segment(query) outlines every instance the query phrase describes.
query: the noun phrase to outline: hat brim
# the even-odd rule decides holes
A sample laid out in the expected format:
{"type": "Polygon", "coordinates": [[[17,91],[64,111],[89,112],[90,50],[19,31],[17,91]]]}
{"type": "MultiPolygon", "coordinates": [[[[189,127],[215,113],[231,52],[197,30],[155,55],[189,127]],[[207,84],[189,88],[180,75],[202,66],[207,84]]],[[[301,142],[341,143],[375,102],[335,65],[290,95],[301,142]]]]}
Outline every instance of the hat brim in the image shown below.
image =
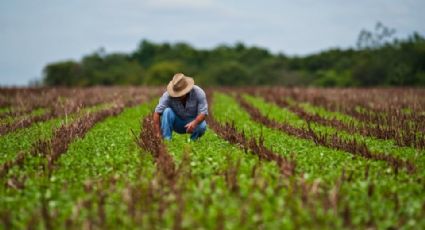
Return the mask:
{"type": "Polygon", "coordinates": [[[187,86],[182,90],[177,92],[173,90],[173,86],[171,81],[167,86],[167,90],[168,94],[172,97],[180,97],[186,94],[192,89],[194,85],[194,81],[193,78],[184,76],[183,78],[184,78],[187,83],[187,86]]]}

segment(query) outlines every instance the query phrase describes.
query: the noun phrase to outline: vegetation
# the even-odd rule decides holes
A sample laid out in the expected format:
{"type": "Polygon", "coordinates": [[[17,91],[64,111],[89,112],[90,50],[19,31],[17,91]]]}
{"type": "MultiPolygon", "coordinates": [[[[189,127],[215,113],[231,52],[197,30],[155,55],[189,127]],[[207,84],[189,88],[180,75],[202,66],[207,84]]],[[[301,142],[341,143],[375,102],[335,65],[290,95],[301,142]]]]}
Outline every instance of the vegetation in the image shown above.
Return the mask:
{"type": "Polygon", "coordinates": [[[356,48],[342,49],[333,49],[302,57],[293,57],[282,54],[274,54],[263,48],[257,47],[248,47],[241,43],[233,45],[221,45],[210,50],[197,49],[185,43],[168,44],[170,43],[157,44],[147,40],[143,40],[135,51],[128,54],[122,54],[116,53],[108,54],[102,49],[92,54],[83,57],[81,61],[67,61],[48,64],[44,69],[43,84],[50,86],[82,86],[105,85],[165,85],[174,73],[181,72],[194,77],[197,83],[204,86],[279,85],[304,85],[345,87],[350,86],[425,86],[425,39],[422,35],[415,33],[404,39],[393,39],[394,31],[378,22],[374,31],[363,30],[359,35],[356,48]]]}
{"type": "Polygon", "coordinates": [[[424,134],[425,129],[423,89],[345,89],[259,88],[214,88],[207,91],[210,112],[207,119],[208,130],[200,140],[191,143],[186,135],[173,135],[172,141],[164,141],[155,136],[151,115],[161,92],[156,88],[96,87],[98,88],[40,89],[0,89],[0,104],[8,106],[1,116],[7,120],[19,113],[22,117],[17,117],[13,122],[39,116],[38,111],[59,110],[57,97],[66,105],[79,104],[69,116],[57,115],[10,130],[0,136],[0,229],[114,229],[118,228],[133,229],[250,229],[254,228],[275,229],[333,228],[339,229],[421,229],[425,227],[425,196],[424,192],[425,158],[424,134]],[[21,103],[22,96],[31,92],[33,103],[21,103]],[[76,103],[86,97],[85,103],[76,103]]]}

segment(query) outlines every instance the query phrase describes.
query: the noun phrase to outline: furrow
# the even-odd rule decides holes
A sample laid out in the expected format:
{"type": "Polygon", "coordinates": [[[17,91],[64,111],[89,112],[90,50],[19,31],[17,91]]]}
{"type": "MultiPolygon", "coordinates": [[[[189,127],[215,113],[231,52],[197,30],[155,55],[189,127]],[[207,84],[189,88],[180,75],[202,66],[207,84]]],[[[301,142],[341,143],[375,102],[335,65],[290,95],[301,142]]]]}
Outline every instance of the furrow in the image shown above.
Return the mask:
{"type": "MultiPolygon", "coordinates": [[[[33,109],[41,106],[48,111],[40,115],[24,117],[13,122],[4,124],[0,126],[0,136],[7,134],[16,130],[28,127],[35,123],[42,122],[59,117],[67,116],[70,114],[77,112],[82,108],[99,105],[100,104],[109,102],[118,103],[125,101],[129,102],[144,99],[148,96],[149,91],[143,89],[129,89],[126,91],[123,89],[116,89],[116,91],[112,90],[107,93],[103,91],[108,90],[103,88],[100,90],[92,90],[95,92],[91,92],[90,89],[77,91],[78,92],[70,91],[66,91],[61,94],[57,92],[52,94],[48,98],[43,100],[43,94],[37,98],[44,102],[34,108],[34,105],[28,106],[33,109]],[[61,95],[67,95],[66,100],[61,99],[61,95]]],[[[156,90],[151,90],[150,94],[157,94],[156,90]]]]}
{"type": "Polygon", "coordinates": [[[155,132],[153,123],[152,114],[146,116],[141,123],[141,130],[139,137],[138,143],[141,148],[151,153],[153,156],[156,162],[158,170],[169,182],[174,183],[176,179],[177,175],[176,165],[175,164],[172,156],[168,152],[166,147],[163,142],[162,138],[158,137],[155,132]]]}
{"type": "Polygon", "coordinates": [[[296,104],[292,104],[288,102],[284,99],[278,97],[274,97],[270,95],[263,95],[266,101],[274,103],[282,108],[286,108],[301,118],[309,122],[314,122],[322,125],[334,127],[334,128],[345,131],[352,134],[358,133],[364,136],[373,137],[384,140],[394,140],[396,145],[403,147],[414,147],[420,149],[425,148],[425,133],[419,133],[407,127],[402,131],[398,128],[390,126],[372,125],[361,123],[356,124],[353,122],[343,122],[335,118],[330,119],[321,116],[317,114],[308,113],[300,106],[296,104]]]}
{"type": "Polygon", "coordinates": [[[319,134],[313,131],[308,122],[308,128],[298,128],[293,126],[286,122],[280,123],[270,119],[262,114],[259,110],[247,102],[242,97],[238,96],[237,100],[241,106],[248,112],[252,119],[270,128],[277,129],[294,136],[301,138],[312,140],[318,145],[345,151],[355,155],[361,156],[365,158],[376,160],[383,160],[393,167],[396,173],[398,172],[399,168],[405,168],[410,173],[414,173],[416,168],[413,162],[407,160],[403,160],[393,156],[378,152],[372,153],[368,148],[365,143],[354,138],[350,140],[346,140],[342,138],[336,133],[331,135],[323,133],[319,134]]]}
{"type": "Polygon", "coordinates": [[[12,167],[22,165],[27,157],[39,155],[47,159],[46,170],[50,173],[54,168],[55,163],[61,155],[67,151],[69,144],[78,138],[82,138],[95,124],[102,121],[108,117],[117,115],[123,111],[125,107],[128,107],[136,105],[143,102],[140,98],[136,98],[116,104],[112,107],[95,112],[87,114],[68,124],[64,124],[54,130],[52,137],[46,140],[40,139],[34,143],[33,143],[31,148],[28,152],[22,151],[18,153],[15,159],[4,162],[0,168],[0,176],[5,176],[12,167]]]}
{"type": "MultiPolygon", "coordinates": [[[[262,136],[260,137],[258,141],[254,138],[247,138],[243,132],[242,133],[238,132],[234,125],[227,122],[223,125],[216,120],[215,120],[210,110],[208,118],[208,123],[211,128],[221,137],[231,143],[236,144],[240,146],[247,152],[249,151],[255,154],[261,159],[272,161],[276,162],[282,174],[286,176],[290,176],[294,175],[295,171],[296,163],[294,160],[290,160],[276,153],[269,149],[264,146],[264,140],[262,136]]],[[[212,103],[212,93],[209,93],[210,97],[209,96],[210,106],[212,103]]],[[[211,106],[209,108],[211,111],[211,106]]]]}
{"type": "Polygon", "coordinates": [[[29,226],[61,228],[65,226],[69,228],[82,228],[83,226],[102,229],[107,228],[107,224],[128,221],[128,216],[123,212],[121,203],[117,205],[117,196],[124,196],[122,202],[127,202],[124,187],[127,183],[142,180],[153,172],[150,159],[142,155],[132,137],[130,130],[138,130],[138,119],[148,113],[149,106],[145,104],[137,107],[127,108],[114,118],[110,116],[89,129],[83,138],[77,138],[69,144],[68,149],[54,163],[54,170],[49,171],[49,174],[39,171],[34,172],[35,165],[40,163],[37,159],[31,159],[24,167],[25,172],[14,170],[14,174],[6,181],[0,190],[2,197],[10,201],[0,208],[0,213],[8,213],[15,229],[17,223],[29,226]],[[41,215],[43,206],[46,210],[45,214],[41,215]],[[15,184],[23,187],[11,187],[15,184]],[[60,205],[57,206],[51,205],[52,203],[60,205]],[[114,204],[113,210],[109,207],[114,204]]]}

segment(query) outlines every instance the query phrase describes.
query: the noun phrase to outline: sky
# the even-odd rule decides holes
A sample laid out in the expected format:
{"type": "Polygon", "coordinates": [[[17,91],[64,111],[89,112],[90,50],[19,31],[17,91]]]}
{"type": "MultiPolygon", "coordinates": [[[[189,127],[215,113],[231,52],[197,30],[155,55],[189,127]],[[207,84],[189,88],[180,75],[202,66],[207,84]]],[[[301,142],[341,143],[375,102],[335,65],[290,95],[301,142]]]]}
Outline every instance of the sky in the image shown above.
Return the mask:
{"type": "Polygon", "coordinates": [[[92,53],[102,47],[108,52],[131,52],[135,50],[142,39],[148,39],[154,42],[186,42],[198,48],[212,48],[221,44],[233,44],[237,42],[264,47],[275,53],[283,53],[289,55],[305,55],[336,47],[343,48],[354,47],[359,33],[361,29],[372,30],[378,21],[389,27],[396,29],[396,36],[402,38],[406,37],[416,31],[425,36],[425,0],[360,0],[352,1],[330,0],[259,0],[253,1],[245,0],[72,0],[0,0],[0,86],[25,86],[32,80],[41,79],[43,67],[49,63],[66,60],[79,60],[85,55],[92,53]]]}

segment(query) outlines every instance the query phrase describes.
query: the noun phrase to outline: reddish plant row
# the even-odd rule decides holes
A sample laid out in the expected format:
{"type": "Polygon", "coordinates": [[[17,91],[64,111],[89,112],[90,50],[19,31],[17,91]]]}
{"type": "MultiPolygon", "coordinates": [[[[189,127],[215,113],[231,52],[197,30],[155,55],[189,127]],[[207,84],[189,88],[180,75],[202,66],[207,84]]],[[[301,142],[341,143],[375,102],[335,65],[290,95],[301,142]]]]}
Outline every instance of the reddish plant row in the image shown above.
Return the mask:
{"type": "MultiPolygon", "coordinates": [[[[172,156],[168,153],[165,145],[160,137],[156,136],[153,127],[152,115],[148,115],[141,122],[142,129],[138,138],[136,137],[138,145],[152,154],[155,160],[158,174],[146,185],[138,184],[129,184],[124,190],[122,196],[123,202],[127,205],[129,214],[136,223],[141,224],[143,221],[142,215],[149,213],[148,218],[151,226],[155,226],[162,221],[166,210],[173,202],[177,202],[179,209],[176,213],[174,225],[175,229],[180,229],[182,222],[182,215],[184,202],[182,194],[183,184],[176,186],[183,167],[177,169],[174,163],[172,156]],[[171,192],[175,198],[172,202],[169,198],[171,192]]],[[[66,221],[66,226],[71,228],[79,226],[79,215],[83,209],[96,214],[86,219],[83,224],[92,227],[106,228],[107,218],[105,208],[106,199],[108,198],[108,193],[115,191],[115,187],[116,179],[110,177],[109,179],[96,182],[92,181],[88,181],[84,186],[87,193],[97,194],[87,199],[82,200],[75,205],[73,215],[68,217],[66,221]]],[[[143,168],[137,173],[142,177],[143,168]]],[[[42,217],[45,222],[51,218],[42,217]]],[[[187,160],[183,159],[182,164],[187,164],[187,160]]]]}
{"type": "Polygon", "coordinates": [[[113,101],[108,99],[114,99],[101,89],[103,88],[83,89],[76,88],[72,89],[64,88],[44,88],[40,89],[18,89],[7,92],[6,90],[0,91],[0,101],[6,97],[7,102],[2,102],[9,105],[11,110],[7,112],[0,114],[1,118],[12,116],[18,116],[29,113],[35,109],[44,108],[50,111],[56,111],[63,107],[72,106],[72,104],[83,106],[84,105],[93,105],[101,103],[103,101],[113,101]]]}
{"type": "Polygon", "coordinates": [[[0,89],[0,107],[10,107],[12,111],[0,114],[0,118],[9,115],[19,115],[37,108],[51,108],[58,105],[55,104],[63,104],[72,103],[86,105],[88,106],[106,102],[111,102],[117,99],[123,99],[126,97],[130,97],[136,94],[144,94],[157,91],[157,88],[135,87],[102,87],[80,88],[65,88],[56,87],[52,88],[29,88],[7,89],[0,89]]]}
{"type": "Polygon", "coordinates": [[[352,154],[375,160],[381,160],[385,161],[394,168],[396,174],[400,168],[405,168],[409,173],[413,173],[415,170],[415,165],[411,161],[400,159],[396,157],[382,153],[373,153],[369,150],[364,142],[358,141],[355,138],[348,140],[342,138],[336,134],[316,134],[308,124],[308,128],[298,128],[293,126],[286,122],[280,123],[270,119],[262,114],[259,110],[240,97],[237,97],[239,104],[248,112],[252,119],[270,128],[276,129],[297,137],[314,141],[316,144],[345,151],[352,154]]]}
{"type": "MultiPolygon", "coordinates": [[[[146,100],[146,97],[140,97],[128,101],[117,103],[113,107],[96,112],[87,114],[67,125],[65,124],[54,130],[52,138],[48,140],[39,140],[33,144],[30,151],[31,155],[41,154],[43,156],[47,159],[47,168],[49,171],[53,169],[55,163],[61,154],[65,153],[70,143],[77,138],[81,138],[97,123],[111,116],[115,116],[122,112],[125,107],[138,104],[146,100]]],[[[10,169],[11,168],[16,165],[20,166],[24,163],[27,156],[27,152],[19,152],[14,160],[7,161],[0,166],[0,176],[5,176],[10,169]]]]}
{"type": "Polygon", "coordinates": [[[10,169],[11,168],[15,165],[23,165],[25,161],[26,157],[26,152],[20,151],[22,152],[19,152],[15,158],[15,159],[4,162],[0,167],[0,177],[1,177],[5,176],[10,169]]]}
{"type": "Polygon", "coordinates": [[[425,97],[425,91],[417,89],[417,90],[402,89],[378,90],[368,89],[370,90],[341,92],[336,91],[331,95],[327,95],[322,92],[317,92],[310,95],[302,95],[298,92],[291,93],[291,97],[299,101],[306,101],[326,108],[333,111],[339,111],[347,114],[363,122],[374,124],[384,127],[388,127],[396,131],[399,130],[405,131],[407,135],[425,131],[425,115],[421,114],[425,109],[424,100],[420,99],[425,97]],[[412,113],[406,113],[401,110],[407,108],[411,109],[412,113]],[[359,111],[359,107],[364,109],[359,111]]]}
{"type": "MultiPolygon", "coordinates": [[[[70,143],[77,138],[83,138],[89,129],[99,122],[110,116],[118,115],[123,110],[123,106],[115,106],[115,107],[90,114],[88,114],[82,117],[68,125],[63,125],[54,131],[52,139],[46,140],[39,140],[32,145],[30,152],[31,155],[34,156],[39,154],[44,157],[47,161],[44,166],[49,176],[54,167],[55,163],[63,153],[65,153],[70,143]]],[[[19,152],[15,158],[15,159],[7,161],[0,166],[0,177],[4,177],[13,166],[22,166],[29,155],[25,152],[19,152]]],[[[13,179],[9,179],[8,182],[13,182],[13,179]]]]}
{"type": "Polygon", "coordinates": [[[0,126],[0,135],[4,135],[10,132],[12,132],[18,129],[28,127],[32,125],[33,123],[45,121],[50,119],[54,117],[55,116],[51,113],[46,113],[41,115],[30,117],[25,118],[12,123],[8,123],[0,126]]]}
{"type": "Polygon", "coordinates": [[[269,88],[258,87],[254,88],[246,88],[238,89],[239,92],[253,93],[259,95],[272,95],[279,98],[288,97],[300,102],[306,102],[323,107],[331,111],[341,112],[349,115],[363,122],[374,124],[384,127],[390,127],[396,130],[403,130],[408,129],[407,134],[421,132],[425,132],[425,115],[422,113],[425,112],[425,100],[420,99],[425,97],[425,90],[421,89],[326,89],[304,88],[289,88],[277,87],[269,88]],[[407,108],[412,111],[408,114],[403,110],[407,108]]]}
{"type": "Polygon", "coordinates": [[[264,146],[264,138],[261,136],[258,141],[254,138],[247,138],[243,132],[238,132],[233,123],[226,123],[223,125],[219,124],[211,119],[209,119],[208,122],[209,126],[222,138],[228,141],[233,144],[239,145],[245,152],[251,152],[257,155],[260,159],[270,161],[276,162],[282,174],[286,176],[290,176],[294,174],[296,165],[295,161],[291,161],[276,153],[272,151],[264,146]]]}
{"type": "MultiPolygon", "coordinates": [[[[302,176],[303,172],[300,172],[301,177],[294,177],[294,180],[282,180],[283,183],[274,188],[275,195],[279,195],[280,189],[287,189],[289,192],[286,199],[293,199],[297,197],[301,198],[303,207],[310,210],[313,219],[317,218],[317,206],[320,205],[326,210],[333,209],[336,214],[341,216],[344,221],[344,225],[349,226],[351,223],[351,209],[346,205],[343,210],[339,210],[341,196],[340,191],[341,185],[347,178],[343,170],[341,177],[337,179],[335,184],[332,188],[325,184],[320,184],[320,180],[316,180],[312,183],[306,181],[302,176]]],[[[282,175],[290,176],[295,174],[295,169],[296,163],[294,159],[290,161],[271,151],[265,147],[263,143],[264,139],[261,136],[259,142],[252,138],[248,139],[244,134],[237,131],[233,123],[226,123],[223,125],[218,122],[212,117],[212,113],[210,111],[208,121],[209,126],[220,136],[224,139],[243,148],[246,152],[249,151],[258,155],[260,159],[276,161],[281,171],[282,175]]],[[[234,164],[231,164],[229,169],[226,170],[225,175],[226,182],[231,190],[238,190],[237,177],[237,173],[239,166],[239,161],[234,164]]],[[[254,183],[252,189],[253,191],[257,189],[261,192],[265,192],[268,185],[265,183],[254,183]]],[[[257,167],[254,167],[251,174],[256,182],[257,177],[257,167]]],[[[209,92],[209,105],[212,105],[211,97],[211,92],[209,92]]],[[[351,181],[351,175],[348,179],[351,181]]],[[[299,134],[302,135],[301,131],[299,134]]]]}
{"type": "MultiPolygon", "coordinates": [[[[174,165],[173,159],[168,153],[161,139],[154,135],[151,116],[149,116],[142,120],[142,131],[137,141],[139,146],[151,152],[155,159],[158,169],[158,173],[147,185],[136,182],[136,184],[130,183],[123,189],[121,197],[127,206],[129,215],[135,223],[142,224],[143,220],[142,215],[148,215],[150,226],[154,226],[163,221],[163,216],[166,210],[171,204],[169,197],[170,193],[174,194],[175,200],[178,204],[180,209],[176,211],[175,226],[178,230],[182,222],[183,199],[181,189],[183,188],[174,185],[177,181],[177,175],[181,172],[174,165]]],[[[85,181],[84,186],[85,192],[92,195],[83,200],[79,200],[74,207],[73,212],[66,220],[65,225],[69,228],[79,228],[81,224],[90,228],[107,228],[107,218],[105,206],[110,193],[117,192],[116,182],[120,179],[126,180],[126,178],[119,178],[113,176],[96,181],[85,181]],[[81,223],[81,219],[80,215],[82,211],[93,213],[81,223]]],[[[47,215],[40,216],[46,226],[54,226],[51,215],[46,211],[47,215]]],[[[138,172],[139,177],[144,177],[142,167],[138,172]]],[[[188,163],[183,158],[183,162],[188,163]]]]}
{"type": "Polygon", "coordinates": [[[393,139],[397,145],[402,146],[415,147],[421,149],[425,148],[425,137],[424,133],[415,133],[415,131],[410,129],[410,126],[403,129],[396,129],[392,126],[370,125],[363,123],[358,124],[354,124],[354,122],[343,122],[335,118],[329,119],[321,116],[317,114],[308,113],[302,108],[298,105],[292,105],[288,103],[285,99],[268,94],[262,96],[268,101],[274,103],[283,108],[286,108],[308,122],[314,122],[323,125],[327,126],[331,126],[340,130],[343,130],[352,134],[358,133],[364,136],[368,136],[386,140],[393,139]]]}
{"type": "Polygon", "coordinates": [[[153,156],[156,162],[157,167],[159,172],[160,172],[170,181],[174,181],[177,175],[177,171],[172,156],[168,152],[163,142],[162,138],[155,133],[154,125],[152,115],[147,115],[142,121],[142,130],[140,133],[138,144],[143,149],[150,152],[153,156]]]}
{"type": "Polygon", "coordinates": [[[143,149],[151,153],[154,158],[156,163],[157,173],[155,178],[159,183],[158,187],[151,183],[148,185],[144,194],[143,195],[139,188],[131,187],[133,186],[128,187],[129,194],[127,195],[125,200],[128,205],[128,210],[133,219],[140,222],[141,217],[137,217],[138,213],[140,216],[140,211],[137,211],[135,206],[137,203],[141,204],[145,212],[152,212],[154,207],[154,202],[158,202],[158,206],[157,211],[158,215],[156,220],[151,215],[150,225],[154,226],[158,224],[155,221],[162,222],[164,213],[170,205],[172,205],[171,201],[163,198],[171,194],[176,198],[173,202],[177,203],[178,209],[175,214],[174,219],[174,229],[181,229],[185,203],[183,198],[184,182],[187,173],[183,170],[189,165],[189,159],[187,154],[183,155],[183,159],[178,169],[176,166],[172,156],[168,152],[163,140],[155,131],[153,119],[153,115],[151,113],[141,121],[141,131],[137,143],[143,149]]]}
{"type": "Polygon", "coordinates": [[[47,160],[47,166],[49,170],[52,170],[55,163],[60,156],[61,155],[66,152],[70,143],[77,138],[81,138],[97,123],[111,116],[115,116],[122,112],[124,108],[123,106],[114,106],[114,107],[97,112],[85,115],[74,122],[68,125],[63,125],[54,131],[53,137],[49,140],[40,140],[35,143],[35,147],[33,150],[33,154],[40,154],[44,156],[47,160]]]}
{"type": "MultiPolygon", "coordinates": [[[[258,141],[254,138],[247,138],[243,132],[238,132],[233,123],[229,123],[227,122],[223,125],[214,119],[210,111],[208,118],[208,123],[211,128],[222,138],[228,141],[233,144],[239,145],[245,152],[249,151],[257,155],[260,159],[270,161],[276,162],[282,174],[289,176],[294,175],[296,166],[296,162],[293,160],[289,160],[281,155],[274,152],[264,146],[264,139],[261,135],[258,141]]],[[[210,96],[208,100],[210,105],[210,110],[212,103],[212,97],[210,96]]],[[[212,95],[210,91],[208,95],[212,95]]]]}
{"type": "MultiPolygon", "coordinates": [[[[32,116],[17,120],[17,121],[0,126],[0,135],[3,135],[13,131],[31,126],[33,123],[46,121],[58,117],[77,112],[78,111],[83,108],[96,105],[107,102],[124,103],[125,106],[132,106],[136,104],[140,101],[144,101],[147,98],[157,94],[156,89],[150,90],[150,91],[144,88],[128,88],[124,92],[122,88],[121,91],[110,89],[106,92],[107,88],[100,90],[95,90],[94,92],[86,91],[76,91],[74,96],[70,95],[68,99],[62,102],[60,100],[56,101],[60,96],[55,94],[56,98],[51,100],[47,112],[41,115],[36,116],[32,116]]],[[[37,99],[44,100],[42,95],[37,99]]]]}

